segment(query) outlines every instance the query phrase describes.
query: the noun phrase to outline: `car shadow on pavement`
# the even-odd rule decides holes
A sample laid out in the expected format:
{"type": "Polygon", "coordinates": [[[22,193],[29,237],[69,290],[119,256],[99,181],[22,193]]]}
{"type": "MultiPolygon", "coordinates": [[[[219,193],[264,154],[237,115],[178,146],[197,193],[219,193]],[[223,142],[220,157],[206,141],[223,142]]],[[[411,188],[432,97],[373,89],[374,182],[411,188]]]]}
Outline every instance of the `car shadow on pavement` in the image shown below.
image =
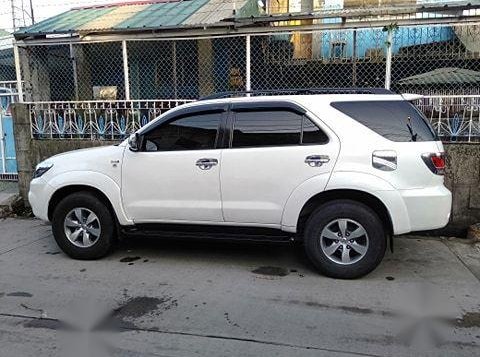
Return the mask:
{"type": "MultiPolygon", "coordinates": [[[[244,241],[231,241],[201,238],[197,239],[154,237],[139,237],[126,237],[120,241],[114,254],[109,258],[131,264],[130,259],[140,260],[187,261],[190,265],[207,263],[212,264],[226,265],[243,269],[249,267],[253,271],[257,268],[277,268],[286,269],[308,275],[321,276],[308,258],[301,242],[266,242],[244,241]]],[[[395,280],[412,281],[435,278],[443,271],[448,275],[454,274],[462,277],[465,273],[458,259],[440,239],[420,239],[402,236],[395,238],[395,248],[393,253],[387,248],[383,262],[372,273],[361,279],[391,281],[395,280]]]]}
{"type": "Polygon", "coordinates": [[[126,256],[122,258],[127,262],[129,256],[140,255],[142,259],[158,257],[193,261],[226,262],[230,264],[242,266],[247,264],[256,263],[266,266],[278,266],[301,267],[313,273],[315,269],[307,257],[302,243],[297,241],[293,242],[269,242],[224,240],[204,238],[189,238],[141,237],[126,237],[119,241],[115,252],[126,256]]]}

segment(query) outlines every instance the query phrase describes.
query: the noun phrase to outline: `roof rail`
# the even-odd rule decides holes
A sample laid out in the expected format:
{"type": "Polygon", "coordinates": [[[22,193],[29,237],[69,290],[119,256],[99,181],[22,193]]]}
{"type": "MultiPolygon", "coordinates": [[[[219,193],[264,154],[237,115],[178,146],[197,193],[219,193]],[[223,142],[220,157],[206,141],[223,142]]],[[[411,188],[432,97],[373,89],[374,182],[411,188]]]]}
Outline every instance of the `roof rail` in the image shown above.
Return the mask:
{"type": "Polygon", "coordinates": [[[350,87],[346,88],[319,88],[273,89],[260,90],[238,91],[231,91],[215,93],[201,98],[199,100],[219,99],[245,96],[280,95],[303,95],[326,94],[397,94],[394,92],[384,88],[363,88],[350,87]]]}

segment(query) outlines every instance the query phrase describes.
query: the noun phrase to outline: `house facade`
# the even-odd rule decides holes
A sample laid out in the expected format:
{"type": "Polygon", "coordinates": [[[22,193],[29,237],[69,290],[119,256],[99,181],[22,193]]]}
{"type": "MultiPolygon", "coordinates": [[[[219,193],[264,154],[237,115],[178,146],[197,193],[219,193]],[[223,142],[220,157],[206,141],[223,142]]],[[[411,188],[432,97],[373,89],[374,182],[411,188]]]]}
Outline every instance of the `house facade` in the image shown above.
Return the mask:
{"type": "MultiPolygon", "coordinates": [[[[260,1],[248,0],[229,2],[214,0],[154,0],[130,3],[78,8],[18,31],[15,35],[18,46],[25,98],[29,101],[64,101],[102,99],[194,99],[216,92],[231,90],[317,87],[384,86],[388,75],[393,90],[408,91],[403,79],[442,68],[455,68],[479,71],[480,65],[476,44],[480,40],[471,5],[460,4],[454,7],[418,4],[414,1],[341,1],[337,0],[311,1],[280,0],[260,1]],[[458,17],[469,11],[472,21],[459,23],[458,17]],[[391,73],[386,73],[388,46],[391,50],[391,73]]],[[[443,86],[427,86],[421,89],[426,93],[442,92],[454,94],[460,90],[457,82],[443,86]]]]}

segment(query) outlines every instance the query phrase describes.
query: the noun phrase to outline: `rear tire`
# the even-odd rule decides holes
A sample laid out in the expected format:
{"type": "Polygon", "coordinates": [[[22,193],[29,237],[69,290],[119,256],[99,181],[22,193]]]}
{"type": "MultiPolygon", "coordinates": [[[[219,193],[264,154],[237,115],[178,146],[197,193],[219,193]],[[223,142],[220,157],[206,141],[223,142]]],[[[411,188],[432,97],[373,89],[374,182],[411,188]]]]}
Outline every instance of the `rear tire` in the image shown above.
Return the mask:
{"type": "Polygon", "coordinates": [[[323,274],[330,277],[344,279],[352,279],[361,277],[369,273],[378,266],[385,254],[387,239],[385,228],[378,215],[369,207],[361,203],[351,200],[342,199],[329,202],[322,205],[313,212],[307,221],[304,233],[304,243],[307,255],[318,270],[323,274]]]}
{"type": "Polygon", "coordinates": [[[60,201],[53,213],[52,226],[53,235],[59,247],[69,256],[75,259],[86,260],[92,260],[102,258],[110,252],[115,242],[116,221],[107,206],[92,193],[83,191],[71,194],[60,201]]]}

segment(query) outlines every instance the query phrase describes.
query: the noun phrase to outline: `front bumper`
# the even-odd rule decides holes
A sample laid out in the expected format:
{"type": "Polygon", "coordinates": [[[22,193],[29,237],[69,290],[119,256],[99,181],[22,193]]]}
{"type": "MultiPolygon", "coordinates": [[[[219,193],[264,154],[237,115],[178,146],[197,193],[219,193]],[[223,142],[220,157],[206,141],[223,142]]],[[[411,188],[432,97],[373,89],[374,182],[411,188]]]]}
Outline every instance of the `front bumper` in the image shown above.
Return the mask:
{"type": "Polygon", "coordinates": [[[52,194],[54,190],[42,177],[31,180],[30,189],[28,195],[28,199],[31,206],[33,214],[38,218],[45,221],[49,221],[48,214],[48,205],[52,194]]]}

